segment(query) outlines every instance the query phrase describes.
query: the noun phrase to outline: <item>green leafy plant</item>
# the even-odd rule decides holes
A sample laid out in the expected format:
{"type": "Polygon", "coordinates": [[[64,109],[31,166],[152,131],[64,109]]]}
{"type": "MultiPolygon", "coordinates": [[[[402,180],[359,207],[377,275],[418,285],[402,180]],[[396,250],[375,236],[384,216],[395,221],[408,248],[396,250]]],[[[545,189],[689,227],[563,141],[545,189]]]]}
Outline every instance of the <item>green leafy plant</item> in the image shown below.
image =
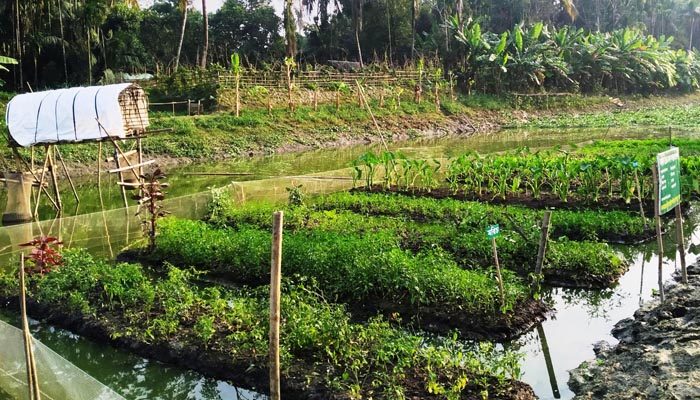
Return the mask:
{"type": "Polygon", "coordinates": [[[288,201],[289,205],[295,207],[299,207],[304,205],[304,194],[301,189],[304,186],[301,184],[290,187],[287,187],[286,190],[288,194],[288,201]]]}

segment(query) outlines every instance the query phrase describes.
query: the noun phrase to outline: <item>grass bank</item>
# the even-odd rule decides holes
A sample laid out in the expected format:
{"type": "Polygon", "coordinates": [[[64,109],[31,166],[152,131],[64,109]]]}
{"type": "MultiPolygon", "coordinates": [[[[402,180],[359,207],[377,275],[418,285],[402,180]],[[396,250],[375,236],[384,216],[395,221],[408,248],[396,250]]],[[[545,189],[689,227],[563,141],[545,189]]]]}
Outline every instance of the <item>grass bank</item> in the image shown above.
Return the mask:
{"type": "MultiPolygon", "coordinates": [[[[418,104],[409,99],[382,107],[376,99],[369,102],[383,135],[388,141],[439,134],[471,134],[475,132],[493,132],[505,127],[541,128],[632,126],[697,126],[700,122],[700,113],[693,105],[700,101],[700,95],[642,98],[634,97],[621,99],[623,108],[604,96],[571,96],[553,99],[546,104],[521,102],[516,111],[514,99],[510,96],[459,96],[456,100],[443,99],[439,110],[430,100],[418,104]]],[[[273,109],[269,114],[266,108],[243,109],[239,117],[229,112],[219,112],[198,116],[173,116],[168,113],[157,112],[151,113],[151,129],[172,128],[171,132],[155,134],[144,142],[144,149],[150,158],[155,158],[165,163],[169,160],[188,161],[220,159],[242,156],[283,152],[380,140],[380,136],[371,117],[365,108],[356,103],[345,101],[338,109],[334,103],[321,104],[316,111],[311,105],[299,105],[293,113],[285,109],[273,109]]],[[[95,142],[61,147],[61,153],[72,167],[94,163],[97,151],[95,142]]],[[[13,168],[15,162],[7,145],[7,130],[4,121],[0,121],[0,167],[4,170],[13,168]]],[[[13,95],[2,92],[0,96],[0,112],[13,95]]],[[[29,150],[22,150],[23,155],[29,159],[29,150]]],[[[41,157],[41,149],[37,149],[37,157],[41,157]]]]}

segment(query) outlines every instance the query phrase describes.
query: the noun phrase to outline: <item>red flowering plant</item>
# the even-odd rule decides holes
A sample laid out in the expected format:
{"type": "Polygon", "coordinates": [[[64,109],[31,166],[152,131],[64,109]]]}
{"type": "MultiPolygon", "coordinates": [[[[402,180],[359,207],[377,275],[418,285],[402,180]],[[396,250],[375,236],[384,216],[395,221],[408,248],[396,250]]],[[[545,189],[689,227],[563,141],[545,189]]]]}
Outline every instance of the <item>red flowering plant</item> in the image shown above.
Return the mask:
{"type": "Polygon", "coordinates": [[[30,241],[19,245],[25,247],[33,247],[28,262],[24,269],[26,274],[38,274],[43,275],[50,272],[62,264],[63,260],[61,254],[53,247],[64,244],[58,238],[42,235],[30,241]]]}

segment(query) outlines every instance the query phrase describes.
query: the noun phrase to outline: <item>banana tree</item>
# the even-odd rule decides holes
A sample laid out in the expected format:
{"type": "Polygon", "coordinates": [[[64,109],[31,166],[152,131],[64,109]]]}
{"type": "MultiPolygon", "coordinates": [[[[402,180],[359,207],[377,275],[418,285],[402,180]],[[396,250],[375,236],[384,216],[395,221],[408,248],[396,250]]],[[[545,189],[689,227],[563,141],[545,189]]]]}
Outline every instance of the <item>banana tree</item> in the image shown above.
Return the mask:
{"type": "MultiPolygon", "coordinates": [[[[0,71],[9,71],[7,67],[4,66],[6,65],[14,65],[18,64],[17,60],[13,58],[5,56],[0,56],[0,71]]],[[[5,82],[1,79],[0,80],[0,87],[4,86],[5,82]]]]}
{"type": "Polygon", "coordinates": [[[241,69],[240,58],[237,52],[230,55],[231,59],[231,69],[234,75],[235,83],[235,116],[239,118],[240,112],[240,96],[239,89],[240,85],[241,69]]]}

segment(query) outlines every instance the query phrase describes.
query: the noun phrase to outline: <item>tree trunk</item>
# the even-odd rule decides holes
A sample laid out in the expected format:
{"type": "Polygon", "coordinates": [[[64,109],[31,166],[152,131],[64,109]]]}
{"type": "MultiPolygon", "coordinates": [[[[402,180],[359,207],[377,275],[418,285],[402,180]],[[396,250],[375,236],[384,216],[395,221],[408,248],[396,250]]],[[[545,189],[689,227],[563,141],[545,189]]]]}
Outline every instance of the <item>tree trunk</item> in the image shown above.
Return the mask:
{"type": "Polygon", "coordinates": [[[65,40],[62,13],[62,0],[58,0],[59,12],[59,20],[61,40],[62,52],[64,72],[64,78],[66,85],[68,82],[67,62],[66,55],[65,40]]]}
{"type": "Polygon", "coordinates": [[[416,26],[417,10],[418,6],[417,4],[418,0],[412,0],[411,17],[412,34],[411,39],[411,59],[413,59],[415,55],[415,44],[416,26]]]}
{"type": "Polygon", "coordinates": [[[693,35],[695,28],[695,19],[696,21],[695,15],[693,15],[691,21],[691,26],[689,39],[688,48],[688,52],[691,52],[692,50],[693,39],[693,35]]]}
{"type": "Polygon", "coordinates": [[[209,43],[209,35],[208,16],[206,6],[206,0],[202,0],[202,10],[204,21],[204,46],[202,52],[201,64],[200,65],[202,69],[206,69],[207,61],[207,55],[209,43]]]}
{"type": "Polygon", "coordinates": [[[183,13],[183,19],[182,23],[179,43],[177,51],[174,69],[174,72],[176,72],[179,66],[179,62],[181,54],[181,51],[184,39],[184,36],[186,28],[188,10],[187,9],[187,3],[185,3],[183,13]]]}
{"type": "Polygon", "coordinates": [[[87,46],[86,48],[87,52],[88,74],[88,82],[90,86],[92,83],[92,74],[91,53],[91,47],[90,36],[90,32],[88,27],[86,27],[87,42],[87,46]]]}
{"type": "Polygon", "coordinates": [[[363,68],[363,64],[361,47],[359,39],[359,30],[357,26],[356,25],[355,32],[355,37],[357,46],[358,54],[358,62],[360,63],[360,67],[363,68]]]}
{"type": "Polygon", "coordinates": [[[389,61],[390,65],[393,66],[392,42],[391,27],[391,17],[390,4],[391,3],[387,2],[387,19],[388,39],[389,61]]]}
{"type": "Polygon", "coordinates": [[[294,58],[296,55],[296,35],[295,22],[292,8],[293,0],[286,0],[284,14],[284,24],[286,44],[286,57],[290,58],[294,58]]]}
{"type": "Polygon", "coordinates": [[[20,23],[20,19],[19,0],[15,0],[16,20],[16,46],[17,56],[19,75],[19,81],[17,86],[20,91],[23,87],[23,73],[22,69],[23,65],[22,60],[21,32],[20,23]]]}

